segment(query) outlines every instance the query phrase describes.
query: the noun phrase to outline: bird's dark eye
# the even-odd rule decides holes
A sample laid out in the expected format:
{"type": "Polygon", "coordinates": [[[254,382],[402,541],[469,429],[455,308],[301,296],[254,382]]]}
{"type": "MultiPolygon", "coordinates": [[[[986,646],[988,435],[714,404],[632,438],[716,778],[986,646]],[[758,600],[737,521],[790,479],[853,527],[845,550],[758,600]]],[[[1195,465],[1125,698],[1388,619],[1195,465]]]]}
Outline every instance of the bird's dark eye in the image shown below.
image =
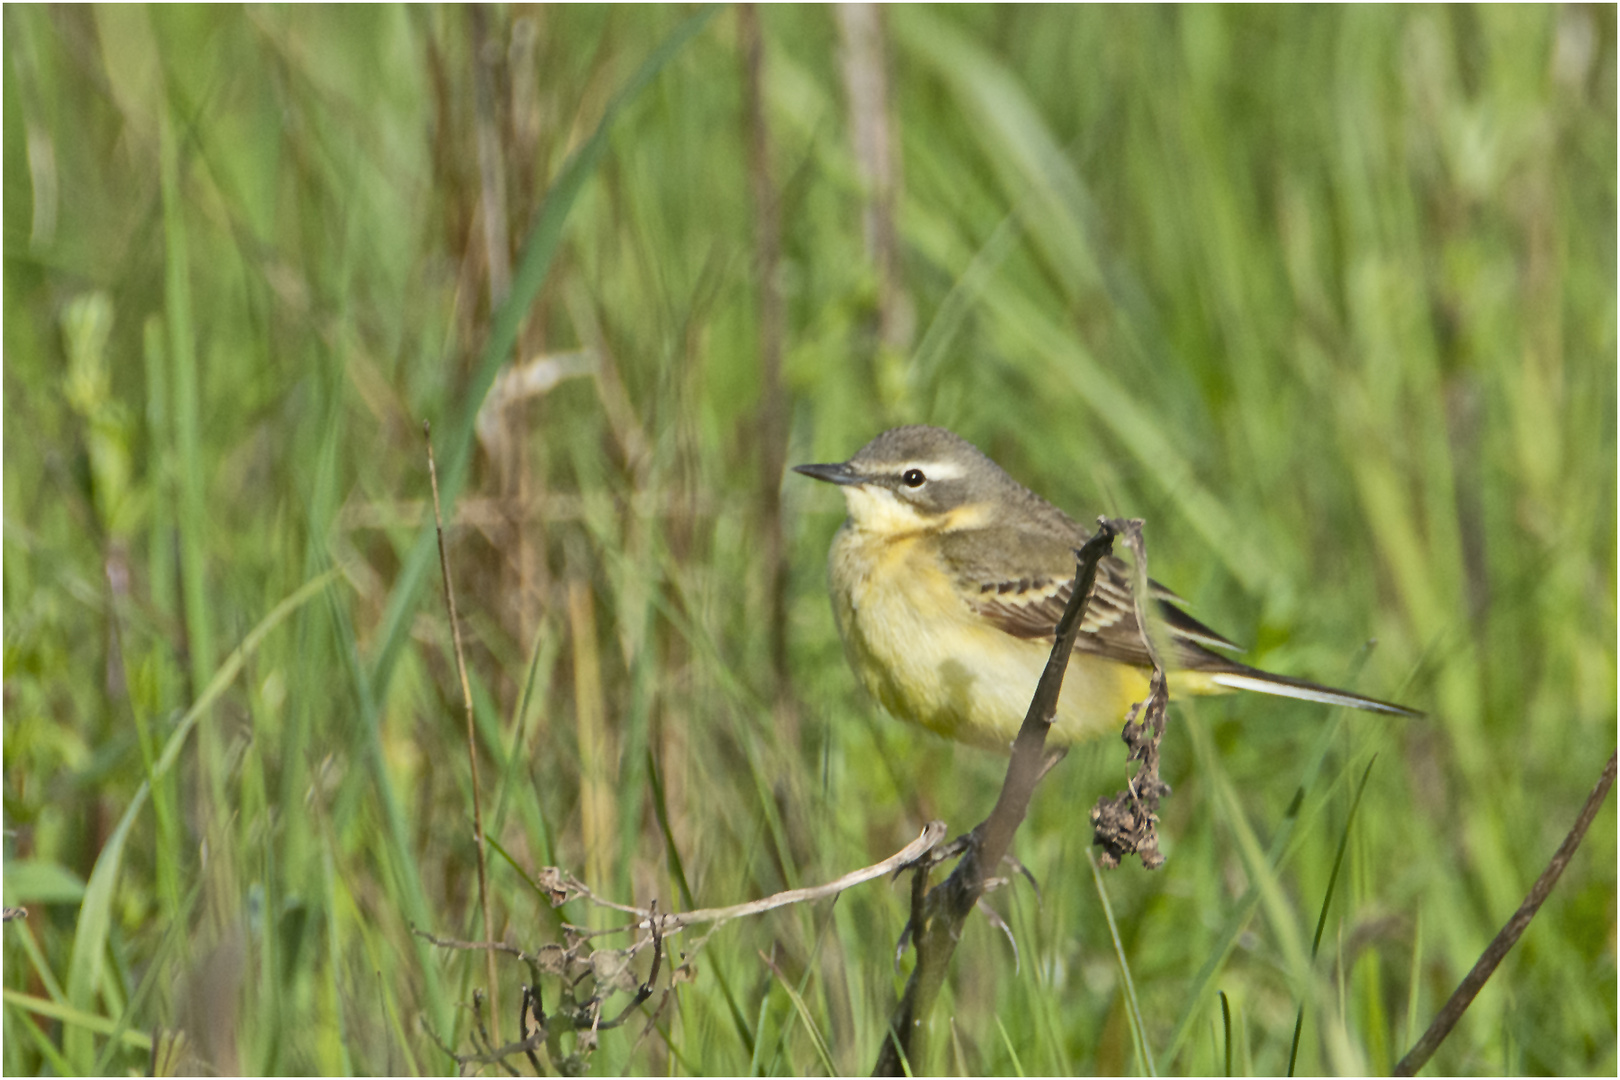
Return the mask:
{"type": "Polygon", "coordinates": [[[926,478],[924,474],[920,469],[913,468],[905,471],[902,477],[903,482],[910,488],[919,488],[926,482],[926,478]]]}

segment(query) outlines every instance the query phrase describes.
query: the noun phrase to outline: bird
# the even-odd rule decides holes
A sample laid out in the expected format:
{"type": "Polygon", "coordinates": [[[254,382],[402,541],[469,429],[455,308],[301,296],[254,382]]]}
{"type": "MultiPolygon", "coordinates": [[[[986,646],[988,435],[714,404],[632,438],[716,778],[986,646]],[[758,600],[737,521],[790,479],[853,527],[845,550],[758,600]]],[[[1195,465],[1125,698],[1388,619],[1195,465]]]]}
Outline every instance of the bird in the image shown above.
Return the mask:
{"type": "MultiPolygon", "coordinates": [[[[1065,513],[1021,484],[973,444],[942,427],[915,425],[885,430],[843,463],[796,465],[793,471],[841,487],[849,511],[828,552],[833,611],[849,662],[859,680],[887,713],[952,740],[1008,752],[1054,644],[1056,627],[1071,594],[1078,550],[1090,534],[1065,513]]],[[[1140,629],[1129,565],[1112,555],[1103,558],[1068,666],[1048,743],[1065,747],[1119,729],[1131,705],[1148,696],[1152,663],[1140,629]]],[[[1168,648],[1163,650],[1171,698],[1245,690],[1399,716],[1423,715],[1404,706],[1251,667],[1222,654],[1241,647],[1186,613],[1182,598],[1151,579],[1148,585],[1168,648]]]]}

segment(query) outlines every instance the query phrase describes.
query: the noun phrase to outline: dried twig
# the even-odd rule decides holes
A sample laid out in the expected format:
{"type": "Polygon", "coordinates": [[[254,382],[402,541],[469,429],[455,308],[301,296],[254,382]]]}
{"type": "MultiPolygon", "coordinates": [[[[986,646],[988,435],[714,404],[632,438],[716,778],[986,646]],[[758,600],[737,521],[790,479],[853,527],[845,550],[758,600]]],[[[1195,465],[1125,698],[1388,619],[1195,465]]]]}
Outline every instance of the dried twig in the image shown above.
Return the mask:
{"type": "Polygon", "coordinates": [[[546,1031],[546,1021],[539,986],[525,983],[522,991],[518,1029],[521,1042],[525,1044],[524,1052],[537,1076],[544,1071],[536,1051],[540,1048],[526,1045],[532,1034],[528,1025],[529,1016],[533,1017],[539,1031],[546,1031]]]}
{"type": "Polygon", "coordinates": [[[476,951],[486,951],[511,955],[528,963],[539,963],[540,957],[508,944],[492,941],[472,941],[439,937],[412,925],[411,932],[436,947],[455,950],[476,951]]]}
{"type": "MultiPolygon", "coordinates": [[[[439,948],[487,952],[491,965],[497,953],[513,956],[531,967],[536,975],[549,974],[564,979],[564,997],[549,1017],[541,1008],[537,985],[526,986],[520,1008],[518,1040],[498,1047],[484,1031],[481,997],[474,992],[474,1054],[458,1054],[439,1043],[459,1066],[498,1064],[509,1070],[508,1058],[524,1053],[539,1072],[537,1053],[559,1030],[580,1032],[579,1052],[591,1050],[596,1033],[620,1026],[654,994],[661,973],[667,938],[692,925],[720,923],[790,905],[834,896],[858,884],[892,874],[923,859],[946,833],[943,822],[930,822],[914,841],[884,860],[817,886],[790,890],[743,904],[666,914],[659,913],[656,904],[641,908],[606,900],[565,870],[547,866],[535,878],[555,907],[575,898],[635,916],[634,922],[611,929],[587,930],[564,923],[568,945],[549,944],[532,953],[498,941],[477,942],[438,937],[413,926],[413,933],[439,948]],[[649,975],[634,987],[631,1000],[610,1019],[602,1020],[602,1008],[609,994],[631,988],[626,982],[631,959],[648,947],[653,951],[649,975]],[[624,949],[589,949],[590,940],[612,933],[631,933],[636,938],[624,949]],[[587,977],[593,979],[593,993],[581,1004],[571,995],[587,977]]],[[[664,993],[689,976],[684,962],[672,965],[664,993]]]]}
{"type": "Polygon", "coordinates": [[[1570,861],[1616,779],[1616,754],[1612,752],[1596,785],[1590,794],[1575,823],[1517,911],[1492,941],[1416,1044],[1396,1065],[1392,1076],[1411,1076],[1424,1066],[1460,1019],[1501,961],[1522,935],[1570,861]]]}
{"type": "MultiPolygon", "coordinates": [[[[424,421],[423,428],[426,445],[442,576],[458,674],[463,698],[471,784],[477,871],[485,938],[493,939],[495,932],[492,913],[492,902],[488,886],[486,851],[481,811],[481,800],[473,710],[456,605],[449,568],[429,422],[424,421]]],[[[485,961],[492,1011],[498,1015],[498,993],[494,955],[490,953],[485,961]]],[[[499,1038],[498,1019],[494,1037],[499,1038]]]]}
{"type": "Polygon", "coordinates": [[[1128,760],[1141,762],[1128,787],[1111,798],[1100,798],[1090,815],[1094,828],[1094,845],[1104,849],[1098,861],[1104,868],[1116,868],[1127,854],[1137,854],[1147,869],[1157,869],[1165,860],[1157,845],[1157,813],[1161,797],[1171,791],[1159,776],[1159,748],[1166,729],[1168,697],[1165,670],[1153,632],[1148,600],[1150,590],[1141,519],[1114,520],[1107,523],[1124,536],[1133,553],[1133,588],[1138,624],[1153,667],[1148,698],[1131,707],[1120,736],[1129,748],[1128,760]]]}
{"type": "MultiPolygon", "coordinates": [[[[598,963],[583,963],[584,970],[566,984],[565,996],[554,1013],[548,1017],[542,1009],[538,987],[525,985],[520,1006],[519,1029],[521,1039],[496,1047],[485,1030],[482,1008],[482,995],[475,991],[473,1000],[475,1053],[459,1055],[445,1045],[436,1033],[429,1034],[459,1066],[496,1064],[516,1075],[507,1059],[520,1054],[526,1055],[537,1073],[542,1071],[537,1053],[557,1031],[570,1030],[580,1033],[581,1051],[593,1048],[596,1034],[622,1025],[632,1012],[651,997],[662,967],[663,947],[662,937],[655,930],[650,939],[654,951],[649,976],[636,986],[631,1000],[614,1018],[604,1021],[600,1016],[605,998],[617,988],[616,978],[624,969],[598,963]],[[586,975],[597,974],[595,992],[583,1003],[569,1007],[573,987],[586,975]]],[[[430,941],[436,939],[417,931],[430,941]]]]}
{"type": "Polygon", "coordinates": [[[927,824],[917,838],[904,848],[882,861],[846,874],[822,885],[788,890],[757,900],[725,907],[700,909],[660,916],[651,910],[638,909],[602,900],[570,875],[565,875],[570,889],[600,905],[639,915],[641,919],[629,926],[599,930],[586,930],[571,926],[583,939],[633,930],[657,930],[668,937],[691,925],[725,922],[735,918],[754,915],[785,906],[812,901],[836,895],[854,886],[905,868],[923,857],[942,839],[946,830],[943,822],[934,821],[927,824]]]}
{"type": "MultiPolygon", "coordinates": [[[[485,1053],[492,1050],[495,1044],[485,1020],[483,1005],[485,997],[480,989],[474,988],[473,995],[474,1032],[477,1042],[485,1053]]],[[[510,1076],[518,1075],[516,1070],[503,1058],[496,1061],[510,1076]]]]}

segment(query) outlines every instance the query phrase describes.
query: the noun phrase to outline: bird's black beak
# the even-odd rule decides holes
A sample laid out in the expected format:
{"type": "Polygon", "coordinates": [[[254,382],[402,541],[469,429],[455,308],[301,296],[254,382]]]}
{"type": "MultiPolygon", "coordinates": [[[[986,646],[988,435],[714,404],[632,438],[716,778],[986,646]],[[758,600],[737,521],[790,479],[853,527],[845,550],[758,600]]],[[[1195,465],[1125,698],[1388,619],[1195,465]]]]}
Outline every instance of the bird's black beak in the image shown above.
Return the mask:
{"type": "Polygon", "coordinates": [[[864,482],[864,478],[851,469],[847,462],[835,464],[805,464],[792,467],[794,471],[821,480],[835,484],[846,486],[858,485],[864,482]]]}

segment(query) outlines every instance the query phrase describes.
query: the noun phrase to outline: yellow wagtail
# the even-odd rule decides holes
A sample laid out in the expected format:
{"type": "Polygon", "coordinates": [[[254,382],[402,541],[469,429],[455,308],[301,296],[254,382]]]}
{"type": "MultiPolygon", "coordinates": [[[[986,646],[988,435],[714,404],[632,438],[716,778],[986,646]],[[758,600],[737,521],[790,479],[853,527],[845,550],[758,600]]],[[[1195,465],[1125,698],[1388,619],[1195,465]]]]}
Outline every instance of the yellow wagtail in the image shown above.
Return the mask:
{"type": "MultiPolygon", "coordinates": [[[[849,660],[860,680],[889,713],[952,739],[1005,750],[1016,735],[1051,649],[1076,567],[1075,551],[1090,535],[1068,516],[1020,484],[973,445],[941,427],[911,426],[884,431],[845,463],[799,465],[794,471],[842,486],[850,514],[832,542],[829,558],[833,607],[849,660]]],[[[1130,705],[1147,696],[1151,666],[1139,628],[1128,567],[1110,556],[1099,565],[1096,584],[1070,661],[1049,742],[1068,745],[1119,728],[1130,705]]],[[[1185,602],[1156,582],[1150,583],[1171,653],[1165,657],[1172,696],[1248,690],[1398,715],[1422,715],[1402,706],[1254,669],[1210,650],[1240,648],[1174,606],[1185,602]]]]}

